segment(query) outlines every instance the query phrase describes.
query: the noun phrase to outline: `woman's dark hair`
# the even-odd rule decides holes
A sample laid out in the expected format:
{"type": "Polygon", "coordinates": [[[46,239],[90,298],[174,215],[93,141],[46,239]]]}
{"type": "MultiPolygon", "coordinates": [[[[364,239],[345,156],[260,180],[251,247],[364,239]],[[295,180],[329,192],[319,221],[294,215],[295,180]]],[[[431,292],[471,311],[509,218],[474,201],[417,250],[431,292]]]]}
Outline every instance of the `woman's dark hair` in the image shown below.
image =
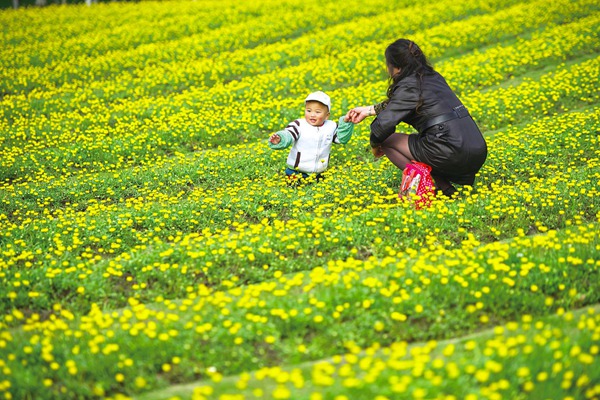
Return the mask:
{"type": "Polygon", "coordinates": [[[417,112],[423,102],[421,86],[424,75],[432,74],[434,70],[417,44],[407,39],[398,39],[387,47],[385,51],[385,55],[386,63],[388,68],[393,67],[400,68],[400,73],[390,76],[390,80],[387,92],[388,98],[391,98],[393,87],[400,81],[409,75],[416,74],[419,82],[420,97],[416,107],[417,112]]]}

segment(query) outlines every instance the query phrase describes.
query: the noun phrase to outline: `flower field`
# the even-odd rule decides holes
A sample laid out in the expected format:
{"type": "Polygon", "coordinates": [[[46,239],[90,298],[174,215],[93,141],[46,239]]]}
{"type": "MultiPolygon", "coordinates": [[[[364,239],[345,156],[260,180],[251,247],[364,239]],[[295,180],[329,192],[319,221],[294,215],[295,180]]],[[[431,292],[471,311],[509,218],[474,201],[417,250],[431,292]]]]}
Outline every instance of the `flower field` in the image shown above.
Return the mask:
{"type": "Polygon", "coordinates": [[[596,0],[346,1],[285,0],[279,1],[174,1],[55,6],[0,11],[3,35],[0,65],[0,398],[9,399],[379,399],[600,399],[600,6],[596,0]],[[351,142],[334,148],[322,182],[290,187],[283,174],[287,152],[270,151],[266,138],[303,114],[303,100],[310,91],[323,90],[332,97],[331,119],[336,120],[352,107],[377,103],[385,98],[387,84],[383,53],[387,45],[401,36],[415,40],[466,105],[486,137],[490,154],[473,187],[460,187],[457,199],[435,199],[431,207],[419,210],[397,199],[401,173],[386,158],[376,161],[367,151],[370,119],[356,126],[351,142]]]}

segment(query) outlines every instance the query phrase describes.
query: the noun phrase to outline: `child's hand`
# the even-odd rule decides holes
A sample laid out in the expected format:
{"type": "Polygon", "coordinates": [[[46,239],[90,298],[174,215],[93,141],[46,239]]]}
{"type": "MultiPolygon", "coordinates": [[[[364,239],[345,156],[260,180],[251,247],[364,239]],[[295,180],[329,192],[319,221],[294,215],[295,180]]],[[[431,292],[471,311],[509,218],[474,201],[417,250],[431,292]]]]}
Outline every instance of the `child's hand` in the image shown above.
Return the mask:
{"type": "Polygon", "coordinates": [[[279,135],[276,133],[272,135],[271,135],[269,139],[269,142],[275,145],[280,143],[281,139],[279,135]]]}

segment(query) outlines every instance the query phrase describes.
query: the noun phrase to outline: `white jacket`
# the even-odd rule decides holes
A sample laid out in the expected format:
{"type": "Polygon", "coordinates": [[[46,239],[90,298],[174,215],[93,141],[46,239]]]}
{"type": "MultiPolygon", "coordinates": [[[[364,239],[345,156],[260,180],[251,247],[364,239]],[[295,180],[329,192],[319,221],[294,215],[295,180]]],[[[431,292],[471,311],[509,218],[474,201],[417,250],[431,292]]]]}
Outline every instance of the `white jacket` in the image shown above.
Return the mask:
{"type": "Polygon", "coordinates": [[[319,173],[325,171],[328,165],[332,144],[336,141],[337,137],[336,132],[337,128],[337,124],[330,120],[326,120],[322,126],[318,127],[312,126],[303,118],[292,122],[284,129],[291,134],[294,139],[294,143],[287,158],[287,165],[292,168],[305,173],[319,173]]]}
{"type": "Polygon", "coordinates": [[[296,120],[288,124],[285,129],[275,133],[280,137],[280,143],[274,144],[268,141],[269,147],[275,150],[281,150],[293,145],[287,159],[287,165],[291,168],[307,174],[323,172],[327,168],[332,144],[345,144],[349,142],[353,133],[354,125],[352,122],[344,120],[345,116],[341,116],[337,124],[330,120],[326,120],[324,124],[319,127],[315,127],[309,124],[304,118],[296,120]]]}

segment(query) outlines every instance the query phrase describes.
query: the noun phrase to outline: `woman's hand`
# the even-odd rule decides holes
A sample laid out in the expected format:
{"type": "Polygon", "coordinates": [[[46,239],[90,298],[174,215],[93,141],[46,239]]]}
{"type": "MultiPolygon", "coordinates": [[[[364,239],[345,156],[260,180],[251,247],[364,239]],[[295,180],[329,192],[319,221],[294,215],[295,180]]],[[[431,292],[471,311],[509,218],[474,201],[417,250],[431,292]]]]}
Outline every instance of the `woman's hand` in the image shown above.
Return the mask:
{"type": "Polygon", "coordinates": [[[385,155],[383,150],[381,146],[376,146],[378,147],[372,147],[371,150],[372,153],[376,160],[384,156],[385,155]]]}
{"type": "Polygon", "coordinates": [[[281,139],[280,136],[276,133],[272,135],[271,135],[269,139],[269,142],[275,145],[279,143],[280,143],[281,139]]]}
{"type": "Polygon", "coordinates": [[[361,107],[356,107],[350,110],[346,115],[345,120],[350,121],[354,123],[359,123],[369,116],[374,114],[374,110],[373,106],[365,106],[361,107]]]}

